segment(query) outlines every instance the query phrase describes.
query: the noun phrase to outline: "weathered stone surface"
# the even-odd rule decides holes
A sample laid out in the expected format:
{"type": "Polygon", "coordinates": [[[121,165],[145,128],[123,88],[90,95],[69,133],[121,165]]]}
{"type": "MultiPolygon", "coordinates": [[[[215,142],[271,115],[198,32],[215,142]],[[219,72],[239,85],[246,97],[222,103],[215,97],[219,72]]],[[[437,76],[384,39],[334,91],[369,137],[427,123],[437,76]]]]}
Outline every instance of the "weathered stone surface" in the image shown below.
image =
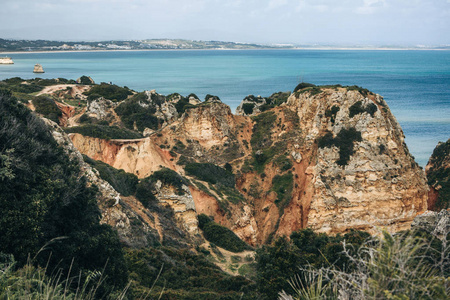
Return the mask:
{"type": "MultiPolygon", "coordinates": [[[[233,115],[228,106],[214,99],[187,110],[182,116],[145,139],[121,141],[107,141],[85,137],[75,134],[70,137],[78,149],[84,154],[144,178],[164,166],[185,175],[182,165],[175,164],[181,155],[195,162],[207,162],[222,166],[227,162],[231,165],[234,172],[239,174],[236,184],[237,189],[245,201],[231,203],[225,195],[220,195],[204,183],[207,193],[194,183],[189,187],[197,215],[203,213],[214,216],[215,221],[233,230],[239,237],[252,244],[266,243],[271,236],[288,235],[294,230],[310,227],[319,232],[334,234],[344,232],[354,228],[376,233],[381,226],[393,232],[409,228],[415,216],[426,211],[428,189],[423,171],[415,162],[405,145],[403,132],[381,96],[342,88],[324,88],[318,94],[304,93],[294,94],[282,105],[269,110],[275,117],[275,121],[265,136],[273,146],[282,147],[281,153],[275,153],[274,159],[284,156],[293,164],[284,169],[273,160],[265,164],[263,172],[251,171],[251,163],[258,153],[262,155],[264,151],[252,148],[252,133],[256,122],[248,116],[233,115]],[[352,144],[352,152],[345,164],[340,164],[340,145],[318,146],[318,141],[329,132],[335,139],[342,130],[353,128],[361,134],[361,139],[352,144]],[[292,174],[292,192],[290,200],[281,207],[277,202],[277,194],[273,189],[272,183],[276,175],[292,174]],[[359,102],[362,108],[375,110],[361,112],[350,117],[350,108],[359,102]],[[333,117],[328,111],[334,106],[340,107],[333,117]]],[[[192,228],[194,212],[188,209],[190,215],[186,219],[186,229],[192,228]]],[[[185,204],[180,199],[172,201],[168,200],[177,209],[185,204]]],[[[171,119],[161,111],[161,118],[171,119]]]]}
{"type": "Polygon", "coordinates": [[[442,240],[447,237],[450,232],[450,210],[442,210],[439,212],[432,211],[428,211],[416,217],[411,224],[411,228],[414,229],[424,230],[432,234],[442,240]]]}

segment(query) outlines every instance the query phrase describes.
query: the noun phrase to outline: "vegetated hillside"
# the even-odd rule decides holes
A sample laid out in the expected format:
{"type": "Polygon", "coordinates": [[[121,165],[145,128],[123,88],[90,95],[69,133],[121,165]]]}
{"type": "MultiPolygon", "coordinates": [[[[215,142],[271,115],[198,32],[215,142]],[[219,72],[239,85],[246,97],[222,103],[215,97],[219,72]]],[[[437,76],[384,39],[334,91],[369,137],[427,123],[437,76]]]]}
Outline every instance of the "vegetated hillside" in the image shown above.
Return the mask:
{"type": "Polygon", "coordinates": [[[18,266],[23,266],[30,258],[42,266],[48,265],[48,273],[57,272],[60,268],[64,277],[71,271],[71,276],[81,275],[81,281],[94,270],[102,270],[106,280],[104,293],[117,288],[121,289],[127,284],[128,276],[123,253],[117,234],[110,226],[100,224],[100,212],[96,203],[96,195],[97,191],[95,187],[87,187],[84,175],[80,172],[78,162],[70,159],[53,139],[46,124],[13,97],[9,91],[0,88],[0,205],[2,213],[0,219],[0,253],[13,254],[18,266]]]}
{"type": "MultiPolygon", "coordinates": [[[[368,290],[379,296],[377,287],[383,285],[384,295],[417,297],[426,295],[436,299],[445,299],[445,279],[448,262],[438,260],[446,255],[442,244],[425,235],[427,243],[431,241],[437,250],[427,256],[425,267],[431,267],[437,276],[428,279],[427,274],[411,272],[411,276],[402,278],[401,284],[414,281],[418,289],[398,288],[382,270],[363,270],[371,264],[351,265],[352,257],[360,259],[359,245],[381,255],[390,249],[410,249],[399,242],[391,243],[388,235],[386,247],[379,247],[377,242],[365,242],[366,233],[353,231],[352,228],[371,230],[374,223],[395,231],[407,227],[415,215],[426,207],[426,189],[423,176],[404,145],[401,130],[381,97],[361,88],[335,86],[319,87],[312,85],[297,87],[295,93],[286,99],[282,97],[267,109],[249,116],[233,115],[228,107],[215,96],[208,95],[203,103],[193,94],[185,97],[178,94],[163,96],[154,92],[134,93],[124,100],[110,99],[98,94],[89,100],[81,92],[90,90],[91,86],[74,85],[47,90],[58,106],[73,107],[75,112],[60,124],[72,129],[82,123],[99,129],[102,134],[109,134],[109,125],[148,137],[135,139],[129,136],[93,136],[71,133],[70,138],[55,124],[47,121],[48,139],[52,135],[61,148],[56,147],[63,157],[75,164],[70,170],[86,176],[87,190],[98,188],[91,193],[101,211],[101,223],[112,225],[125,248],[125,261],[132,284],[126,296],[138,298],[147,293],[155,298],[168,299],[274,299],[282,289],[296,296],[287,281],[297,273],[317,279],[318,270],[300,271],[297,266],[330,267],[334,264],[339,267],[322,276],[339,271],[341,277],[356,276],[362,286],[369,284],[369,289],[359,290],[349,286],[341,287],[343,292],[361,296],[368,290]],[[232,252],[250,249],[249,245],[266,244],[257,250],[256,266],[251,255],[244,257],[232,252]],[[312,227],[319,231],[338,233],[335,237],[315,233],[306,227],[312,227]],[[355,248],[353,252],[342,253],[344,240],[355,248]],[[425,295],[420,288],[428,282],[434,286],[425,295]],[[218,266],[230,273],[246,275],[235,277],[223,272],[218,266]],[[286,239],[281,235],[290,235],[290,241],[286,239]],[[83,159],[78,150],[87,156],[83,159]]],[[[1,180],[12,177],[14,157],[6,147],[1,154],[1,180]]],[[[51,190],[57,176],[50,171],[40,185],[51,190]]],[[[25,94],[21,101],[31,107],[35,95],[25,94]]],[[[323,292],[331,297],[336,289],[325,286],[323,292]]],[[[23,106],[14,101],[15,107],[33,117],[23,106]]],[[[61,185],[62,190],[76,196],[72,188],[61,185]]],[[[417,265],[414,254],[407,267],[417,265]]],[[[47,194],[41,193],[33,198],[37,202],[47,194]]],[[[388,259],[377,266],[390,265],[388,259]]],[[[21,189],[17,184],[10,191],[21,189]]],[[[316,283],[306,281],[310,287],[316,283]]]]}
{"type": "Polygon", "coordinates": [[[448,209],[450,206],[450,139],[445,142],[440,142],[434,150],[425,169],[430,187],[429,198],[429,209],[434,210],[448,209]]]}
{"type": "Polygon", "coordinates": [[[86,158],[91,165],[99,169],[99,174],[84,162],[65,134],[56,124],[41,119],[18,101],[9,91],[2,89],[0,93],[0,205],[2,213],[0,220],[0,269],[3,275],[0,279],[0,297],[16,298],[48,293],[44,286],[48,286],[56,295],[64,291],[65,287],[82,288],[85,282],[94,289],[99,281],[101,287],[96,289],[96,298],[104,298],[113,291],[115,296],[126,291],[129,299],[140,298],[144,293],[158,298],[162,290],[166,290],[161,299],[252,299],[255,291],[254,284],[242,276],[232,276],[224,272],[207,257],[208,250],[197,247],[195,251],[195,241],[182,226],[177,226],[177,212],[160,205],[152,193],[164,192],[168,199],[174,200],[167,192],[179,188],[178,194],[183,193],[183,186],[178,183],[179,175],[171,170],[155,172],[148,180],[138,181],[136,176],[113,168],[106,164],[86,158]],[[37,284],[23,290],[23,285],[33,280],[37,284]],[[47,267],[44,271],[33,269],[32,265],[47,267]],[[65,282],[69,272],[72,285],[65,282]],[[130,287],[125,287],[129,279],[133,280],[130,287]],[[121,192],[123,196],[119,196],[115,189],[121,192]],[[27,258],[32,258],[26,267],[27,258]],[[246,297],[240,297],[245,290],[246,297]],[[134,248],[124,248],[125,244],[134,248]],[[101,179],[111,182],[112,186],[101,179]],[[145,202],[145,208],[139,201],[145,202]]]}

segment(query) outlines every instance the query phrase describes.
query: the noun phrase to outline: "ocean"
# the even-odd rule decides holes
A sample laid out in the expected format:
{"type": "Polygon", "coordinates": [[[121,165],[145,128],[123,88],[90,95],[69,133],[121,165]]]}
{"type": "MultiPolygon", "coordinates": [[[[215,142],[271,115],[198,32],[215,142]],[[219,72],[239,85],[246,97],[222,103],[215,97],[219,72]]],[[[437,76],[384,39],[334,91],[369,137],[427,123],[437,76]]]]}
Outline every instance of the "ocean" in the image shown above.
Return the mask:
{"type": "Polygon", "coordinates": [[[38,53],[20,53],[8,54],[14,61],[15,65],[0,65],[0,80],[17,76],[26,79],[37,77],[75,79],[83,75],[91,76],[96,83],[109,82],[139,91],[156,89],[157,93],[166,94],[177,92],[183,95],[195,92],[201,99],[207,94],[216,95],[234,111],[244,97],[250,94],[266,96],[279,91],[292,91],[301,80],[319,85],[326,84],[359,85],[383,96],[402,127],[406,137],[406,144],[418,163],[424,168],[437,142],[450,139],[450,51],[427,51],[395,50],[389,51],[319,50],[167,50],[161,51],[64,52],[38,53]],[[32,74],[35,63],[41,63],[46,73],[42,74],[32,74]]]}

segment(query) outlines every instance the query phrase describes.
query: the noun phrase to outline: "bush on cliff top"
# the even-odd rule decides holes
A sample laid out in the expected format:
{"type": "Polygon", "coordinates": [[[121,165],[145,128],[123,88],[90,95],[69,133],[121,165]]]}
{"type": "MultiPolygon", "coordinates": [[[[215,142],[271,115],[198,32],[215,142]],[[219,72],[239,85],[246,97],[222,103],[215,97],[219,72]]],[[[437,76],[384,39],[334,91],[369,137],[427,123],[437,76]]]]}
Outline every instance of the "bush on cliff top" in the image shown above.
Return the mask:
{"type": "Polygon", "coordinates": [[[154,130],[159,128],[160,120],[153,114],[157,111],[153,106],[149,106],[145,107],[140,105],[139,102],[142,101],[148,102],[147,98],[144,93],[139,93],[128,100],[122,103],[117,107],[116,106],[115,111],[120,117],[122,122],[128,129],[133,130],[136,124],[137,129],[142,132],[145,128],[149,128],[154,130]]]}
{"type": "Polygon", "coordinates": [[[120,101],[125,100],[128,96],[133,94],[132,91],[125,87],[120,87],[116,85],[107,84],[103,83],[99,85],[94,85],[90,90],[83,93],[83,94],[88,96],[88,100],[94,100],[100,97],[104,97],[105,98],[116,102],[120,101]]]}

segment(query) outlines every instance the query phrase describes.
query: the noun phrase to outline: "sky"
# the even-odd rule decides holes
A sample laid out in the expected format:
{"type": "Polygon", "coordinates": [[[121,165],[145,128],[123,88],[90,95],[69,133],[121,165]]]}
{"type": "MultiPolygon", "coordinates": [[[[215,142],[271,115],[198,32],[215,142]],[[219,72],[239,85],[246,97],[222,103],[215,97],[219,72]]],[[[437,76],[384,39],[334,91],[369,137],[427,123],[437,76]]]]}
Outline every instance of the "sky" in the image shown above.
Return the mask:
{"type": "Polygon", "coordinates": [[[427,45],[450,45],[450,0],[0,0],[0,38],[13,39],[35,39],[75,41],[126,40],[154,39],[159,38],[228,41],[271,44],[372,45],[397,45],[406,46],[427,45]]]}

